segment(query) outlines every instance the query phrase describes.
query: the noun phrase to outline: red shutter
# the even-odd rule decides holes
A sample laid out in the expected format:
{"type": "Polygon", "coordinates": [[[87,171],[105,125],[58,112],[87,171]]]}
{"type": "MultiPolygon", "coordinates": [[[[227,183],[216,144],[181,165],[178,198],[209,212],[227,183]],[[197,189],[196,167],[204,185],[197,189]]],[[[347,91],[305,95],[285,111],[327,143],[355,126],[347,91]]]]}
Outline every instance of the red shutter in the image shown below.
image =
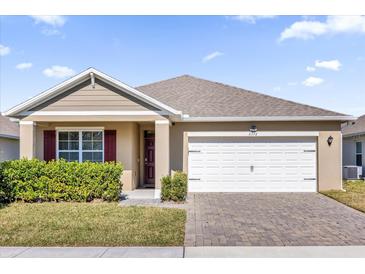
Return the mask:
{"type": "Polygon", "coordinates": [[[56,131],[54,130],[45,130],[44,133],[44,159],[45,161],[49,161],[55,159],[56,159],[56,131]]]}
{"type": "Polygon", "coordinates": [[[104,160],[105,162],[110,161],[116,161],[116,130],[105,130],[104,133],[104,160]]]}

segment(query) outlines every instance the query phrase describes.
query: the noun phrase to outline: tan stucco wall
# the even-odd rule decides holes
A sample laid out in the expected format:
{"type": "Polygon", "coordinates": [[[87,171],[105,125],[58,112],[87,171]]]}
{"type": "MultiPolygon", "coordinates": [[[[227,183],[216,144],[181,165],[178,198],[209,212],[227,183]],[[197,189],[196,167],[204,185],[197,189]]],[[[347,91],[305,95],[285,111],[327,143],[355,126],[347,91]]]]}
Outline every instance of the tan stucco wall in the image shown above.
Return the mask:
{"type": "Polygon", "coordinates": [[[19,140],[15,139],[6,138],[0,137],[0,162],[8,160],[18,159],[19,157],[19,140]]]}
{"type": "MultiPolygon", "coordinates": [[[[318,147],[318,182],[319,190],[330,189],[341,189],[342,185],[341,174],[341,145],[340,122],[263,122],[249,123],[245,122],[217,123],[176,123],[172,125],[163,122],[155,124],[151,123],[143,125],[133,122],[37,122],[36,130],[35,147],[35,156],[41,159],[43,158],[43,130],[55,129],[57,127],[103,127],[106,129],[113,129],[117,130],[117,160],[124,164],[124,170],[123,178],[124,190],[131,190],[137,187],[143,180],[143,161],[140,161],[143,157],[143,129],[155,129],[155,137],[156,187],[159,188],[160,184],[160,178],[170,172],[170,170],[182,170],[186,169],[187,159],[187,137],[185,133],[195,131],[248,131],[252,124],[256,125],[259,131],[319,131],[319,136],[317,141],[318,147]],[[334,137],[334,141],[331,147],[327,145],[327,139],[330,135],[334,137]]],[[[22,140],[21,145],[21,154],[25,155],[31,153],[28,147],[32,145],[33,140],[32,135],[32,125],[21,125],[20,132],[22,140]]]]}
{"type": "Polygon", "coordinates": [[[172,170],[187,170],[187,141],[186,132],[201,131],[248,131],[251,125],[256,124],[258,131],[319,131],[318,143],[318,161],[317,165],[318,179],[318,186],[319,190],[332,189],[342,189],[341,168],[341,143],[340,122],[257,122],[253,123],[241,122],[222,123],[175,123],[170,129],[170,162],[172,170]],[[333,144],[329,147],[326,140],[331,135],[334,139],[333,144]]]}
{"type": "Polygon", "coordinates": [[[166,120],[162,121],[156,121],[155,126],[155,188],[161,189],[161,178],[165,176],[170,174],[170,165],[171,161],[169,161],[170,155],[170,126],[169,121],[166,120]]]}
{"type": "Polygon", "coordinates": [[[124,166],[124,170],[122,176],[123,190],[133,190],[138,186],[139,176],[139,127],[137,123],[131,122],[77,122],[73,123],[69,122],[65,123],[44,123],[38,122],[36,129],[36,157],[43,160],[43,130],[53,130],[57,127],[104,127],[104,129],[113,129],[117,131],[117,161],[121,162],[124,166]]]}
{"type": "Polygon", "coordinates": [[[20,158],[26,158],[31,159],[35,157],[37,155],[35,154],[36,148],[36,123],[30,124],[24,124],[20,123],[19,132],[19,142],[20,158]]]}

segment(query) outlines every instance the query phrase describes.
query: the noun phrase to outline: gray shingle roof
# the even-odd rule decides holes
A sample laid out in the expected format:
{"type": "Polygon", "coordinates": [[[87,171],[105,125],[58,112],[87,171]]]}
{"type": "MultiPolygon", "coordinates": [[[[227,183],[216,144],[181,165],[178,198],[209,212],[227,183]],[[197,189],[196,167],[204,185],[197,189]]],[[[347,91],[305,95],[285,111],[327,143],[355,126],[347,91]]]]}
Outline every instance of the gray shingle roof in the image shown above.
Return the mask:
{"type": "Polygon", "coordinates": [[[345,126],[342,128],[342,132],[344,136],[349,135],[365,135],[365,115],[361,115],[354,123],[350,123],[349,125],[345,126]]]}
{"type": "Polygon", "coordinates": [[[3,137],[19,137],[19,127],[17,123],[10,121],[10,119],[6,117],[5,117],[0,114],[0,136],[3,137]]]}
{"type": "Polygon", "coordinates": [[[188,114],[192,117],[230,117],[287,116],[346,116],[343,114],[339,113],[274,97],[220,83],[197,78],[187,75],[178,77],[138,87],[136,88],[145,94],[158,100],[165,104],[183,112],[183,114],[188,114]]]}

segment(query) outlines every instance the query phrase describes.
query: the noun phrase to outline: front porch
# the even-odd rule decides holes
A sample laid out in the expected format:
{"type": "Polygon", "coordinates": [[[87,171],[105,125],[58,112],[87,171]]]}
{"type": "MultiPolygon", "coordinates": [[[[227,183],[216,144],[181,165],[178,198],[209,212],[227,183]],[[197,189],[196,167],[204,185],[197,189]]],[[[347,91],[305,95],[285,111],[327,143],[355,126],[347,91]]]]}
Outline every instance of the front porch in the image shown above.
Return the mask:
{"type": "Polygon", "coordinates": [[[47,120],[43,119],[28,121],[20,120],[20,158],[25,157],[29,159],[36,158],[43,160],[57,159],[64,158],[68,160],[83,161],[89,160],[102,162],[103,161],[113,160],[123,163],[124,171],[121,180],[123,184],[123,191],[131,191],[138,188],[144,188],[154,190],[154,197],[159,199],[161,186],[160,179],[170,173],[170,146],[169,142],[170,128],[169,120],[156,119],[136,120],[130,121],[125,117],[120,121],[115,121],[116,116],[110,121],[90,121],[91,117],[87,117],[89,121],[83,121],[71,116],[60,119],[52,119],[49,115],[47,120]],[[115,132],[113,138],[107,137],[106,132],[115,132]]]}

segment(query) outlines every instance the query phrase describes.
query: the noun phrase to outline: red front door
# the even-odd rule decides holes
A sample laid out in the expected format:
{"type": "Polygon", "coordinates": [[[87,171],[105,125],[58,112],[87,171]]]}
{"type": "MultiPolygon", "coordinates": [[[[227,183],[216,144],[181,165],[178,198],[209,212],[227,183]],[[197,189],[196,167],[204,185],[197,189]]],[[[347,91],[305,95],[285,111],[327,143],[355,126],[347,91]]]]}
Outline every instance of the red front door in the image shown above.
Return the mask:
{"type": "Polygon", "coordinates": [[[146,131],[145,130],[144,137],[144,185],[153,187],[155,184],[155,139],[154,132],[146,131]]]}

